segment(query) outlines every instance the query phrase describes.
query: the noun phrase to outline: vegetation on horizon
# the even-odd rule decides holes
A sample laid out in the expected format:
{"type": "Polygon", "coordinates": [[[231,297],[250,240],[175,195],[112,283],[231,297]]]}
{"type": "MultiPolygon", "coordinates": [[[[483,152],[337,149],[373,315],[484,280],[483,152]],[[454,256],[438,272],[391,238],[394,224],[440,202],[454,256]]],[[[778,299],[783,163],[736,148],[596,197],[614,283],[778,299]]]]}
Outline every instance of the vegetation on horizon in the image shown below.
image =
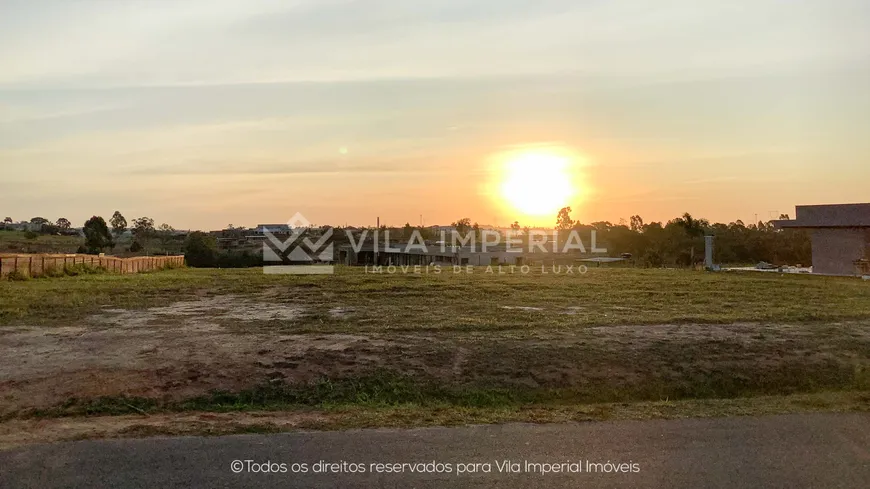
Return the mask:
{"type": "MultiPolygon", "coordinates": [[[[639,214],[617,223],[602,221],[585,224],[571,219],[571,207],[565,207],[556,215],[555,230],[579,230],[584,236],[594,230],[599,244],[607,249],[612,257],[630,253],[634,265],[648,267],[675,266],[690,267],[703,262],[704,235],[715,235],[714,261],[723,264],[753,264],[763,261],[779,265],[809,265],[811,261],[811,244],[807,231],[792,229],[775,229],[771,222],[744,223],[740,220],[728,223],[712,223],[705,219],[697,219],[688,213],[668,221],[645,223],[639,214]]],[[[201,267],[251,267],[263,265],[258,242],[237,248],[220,249],[215,234],[198,232],[185,236],[176,234],[171,226],[165,223],[155,228],[155,221],[147,216],[132,220],[129,244],[119,245],[126,254],[161,254],[184,253],[191,265],[201,267]]],[[[78,252],[95,253],[116,248],[128,228],[127,220],[116,210],[110,220],[111,230],[105,224],[91,233],[90,243],[87,239],[78,252]]],[[[33,249],[44,251],[49,242],[37,248],[27,245],[41,236],[70,232],[69,221],[61,217],[55,226],[42,217],[35,217],[30,222],[41,227],[41,231],[26,233],[24,246],[16,244],[11,247],[28,252],[33,249]]],[[[402,227],[390,228],[382,225],[383,230],[389,230],[391,239],[400,242],[407,241],[416,232],[425,240],[436,240],[441,238],[429,228],[414,226],[407,223],[402,227]]],[[[451,224],[461,234],[474,233],[479,237],[483,227],[465,216],[451,224]]],[[[231,227],[220,233],[220,237],[243,240],[246,233],[245,229],[231,227]]],[[[515,221],[510,229],[527,236],[530,229],[515,221]]],[[[69,252],[69,246],[64,244],[51,251],[69,252]]],[[[86,236],[93,224],[93,217],[85,228],[86,236]]],[[[3,233],[0,233],[0,251],[4,250],[3,233]]],[[[4,225],[12,223],[9,217],[4,225]]]]}

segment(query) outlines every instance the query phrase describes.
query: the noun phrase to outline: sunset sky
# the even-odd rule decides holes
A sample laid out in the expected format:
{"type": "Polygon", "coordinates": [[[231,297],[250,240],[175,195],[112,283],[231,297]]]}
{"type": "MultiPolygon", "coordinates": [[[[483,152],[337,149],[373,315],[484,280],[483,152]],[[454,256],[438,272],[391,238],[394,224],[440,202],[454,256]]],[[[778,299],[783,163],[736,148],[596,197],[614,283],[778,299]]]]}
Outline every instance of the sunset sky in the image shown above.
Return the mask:
{"type": "Polygon", "coordinates": [[[870,202],[870,5],[860,0],[747,1],[461,0],[3,0],[0,4],[0,218],[67,217],[78,227],[94,213],[108,218],[116,208],[130,219],[146,215],[184,230],[284,222],[299,210],[316,224],[392,224],[445,224],[462,217],[489,224],[554,224],[556,214],[528,215],[514,205],[539,198],[564,199],[583,222],[642,216],[646,221],[670,219],[684,212],[718,221],[770,219],[806,203],[870,202]],[[504,192],[526,192],[519,200],[505,197],[504,192]]]}

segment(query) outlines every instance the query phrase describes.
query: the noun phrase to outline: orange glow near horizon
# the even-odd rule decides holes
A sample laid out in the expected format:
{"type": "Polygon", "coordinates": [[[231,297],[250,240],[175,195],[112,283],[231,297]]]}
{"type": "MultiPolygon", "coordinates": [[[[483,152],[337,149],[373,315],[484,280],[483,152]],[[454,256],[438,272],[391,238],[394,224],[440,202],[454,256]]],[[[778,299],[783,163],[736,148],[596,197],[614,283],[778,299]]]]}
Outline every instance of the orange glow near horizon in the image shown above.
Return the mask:
{"type": "Polygon", "coordinates": [[[562,148],[542,147],[533,147],[502,153],[495,158],[494,173],[495,179],[493,197],[499,201],[499,205],[509,212],[513,219],[531,225],[552,225],[558,212],[564,206],[577,205],[581,194],[576,157],[562,148]]]}

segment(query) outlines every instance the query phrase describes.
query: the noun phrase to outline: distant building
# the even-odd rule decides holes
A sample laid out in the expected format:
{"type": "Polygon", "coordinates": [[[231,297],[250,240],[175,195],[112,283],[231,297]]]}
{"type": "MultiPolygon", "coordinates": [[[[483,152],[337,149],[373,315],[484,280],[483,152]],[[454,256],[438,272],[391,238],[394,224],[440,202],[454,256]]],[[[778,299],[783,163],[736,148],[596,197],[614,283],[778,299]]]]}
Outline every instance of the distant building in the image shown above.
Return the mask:
{"type": "Polygon", "coordinates": [[[7,230],[16,231],[24,231],[28,230],[30,225],[29,221],[20,221],[22,222],[3,223],[3,228],[7,230]]]}
{"type": "Polygon", "coordinates": [[[27,222],[25,225],[27,231],[36,232],[41,232],[43,228],[44,224],[44,223],[39,222],[33,223],[35,222],[27,222]]]}
{"type": "Polygon", "coordinates": [[[363,244],[356,249],[350,245],[343,245],[338,247],[337,262],[348,265],[376,265],[389,266],[441,264],[482,266],[493,265],[522,265],[527,256],[521,250],[507,251],[502,247],[496,247],[486,252],[463,247],[435,244],[426,245],[425,250],[420,248],[406,249],[401,246],[395,249],[388,250],[384,247],[380,247],[376,253],[371,242],[363,244]]]}
{"type": "Polygon", "coordinates": [[[441,233],[449,234],[458,230],[455,226],[431,225],[433,226],[429,226],[429,230],[434,234],[437,235],[441,233]]]}
{"type": "Polygon", "coordinates": [[[796,219],[772,221],[775,227],[785,229],[806,229],[811,232],[813,273],[835,275],[859,275],[870,274],[870,203],[856,204],[812,205],[796,206],[796,219]]]}
{"type": "Polygon", "coordinates": [[[274,234],[291,234],[291,229],[289,225],[285,223],[286,224],[259,224],[255,229],[256,234],[263,235],[267,232],[274,234]]]}

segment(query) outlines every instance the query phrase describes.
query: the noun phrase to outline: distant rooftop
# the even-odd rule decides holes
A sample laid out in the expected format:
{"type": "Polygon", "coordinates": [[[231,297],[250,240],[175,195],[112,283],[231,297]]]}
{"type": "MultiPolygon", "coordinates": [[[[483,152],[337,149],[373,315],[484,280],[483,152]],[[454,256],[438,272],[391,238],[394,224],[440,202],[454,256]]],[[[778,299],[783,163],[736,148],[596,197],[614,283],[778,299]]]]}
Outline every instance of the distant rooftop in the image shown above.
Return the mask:
{"type": "Polygon", "coordinates": [[[851,204],[807,205],[796,206],[796,218],[792,220],[778,220],[772,222],[777,228],[820,228],[843,227],[870,227],[870,203],[851,204]]]}

